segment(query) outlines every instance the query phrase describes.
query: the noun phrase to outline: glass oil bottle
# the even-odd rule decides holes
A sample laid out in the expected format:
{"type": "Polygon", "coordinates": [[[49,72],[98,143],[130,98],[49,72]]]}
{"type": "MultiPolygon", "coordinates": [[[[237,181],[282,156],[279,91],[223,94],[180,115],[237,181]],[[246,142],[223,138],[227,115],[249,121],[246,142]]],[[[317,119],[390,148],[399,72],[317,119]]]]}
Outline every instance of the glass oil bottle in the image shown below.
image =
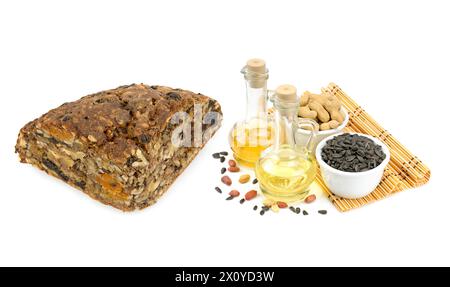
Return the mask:
{"type": "Polygon", "coordinates": [[[246,81],[246,90],[247,102],[246,117],[244,121],[235,123],[229,135],[229,142],[235,158],[242,167],[254,168],[256,162],[259,158],[262,151],[272,144],[273,131],[272,130],[272,125],[268,119],[267,112],[267,87],[268,71],[264,60],[258,59],[250,59],[241,71],[246,81]]]}
{"type": "Polygon", "coordinates": [[[278,87],[273,98],[275,113],[275,121],[274,125],[275,133],[274,144],[264,152],[262,156],[258,161],[255,168],[256,175],[259,181],[261,191],[266,197],[275,201],[292,202],[301,200],[308,194],[310,185],[315,178],[317,170],[314,156],[310,150],[310,146],[318,126],[314,121],[303,119],[297,119],[297,111],[299,103],[299,99],[296,94],[296,88],[290,85],[283,85],[278,87]],[[298,146],[295,142],[295,133],[299,127],[305,127],[312,130],[310,138],[305,146],[298,146]]]}

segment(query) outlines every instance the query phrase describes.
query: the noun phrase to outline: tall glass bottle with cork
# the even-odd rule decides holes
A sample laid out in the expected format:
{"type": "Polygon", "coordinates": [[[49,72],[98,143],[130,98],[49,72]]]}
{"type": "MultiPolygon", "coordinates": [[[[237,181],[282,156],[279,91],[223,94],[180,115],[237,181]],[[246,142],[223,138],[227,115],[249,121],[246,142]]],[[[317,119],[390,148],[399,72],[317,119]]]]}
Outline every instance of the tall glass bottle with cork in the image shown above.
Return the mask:
{"type": "Polygon", "coordinates": [[[275,134],[274,142],[273,146],[266,150],[256,164],[255,171],[260,184],[261,191],[266,197],[276,201],[291,202],[303,199],[308,194],[310,185],[315,178],[317,169],[314,157],[311,151],[311,144],[319,125],[311,120],[297,118],[297,111],[299,103],[299,99],[296,93],[296,88],[290,85],[283,85],[278,87],[273,97],[273,101],[275,112],[275,120],[274,124],[275,134]],[[302,145],[296,144],[296,131],[300,128],[305,128],[312,130],[311,135],[306,145],[302,145]]]}
{"type": "Polygon", "coordinates": [[[254,169],[256,162],[259,158],[262,151],[272,144],[272,131],[271,124],[268,119],[267,112],[267,86],[268,72],[265,61],[261,59],[250,59],[241,71],[246,81],[246,92],[247,100],[246,117],[244,121],[235,123],[229,135],[230,145],[236,159],[240,165],[254,169]]]}

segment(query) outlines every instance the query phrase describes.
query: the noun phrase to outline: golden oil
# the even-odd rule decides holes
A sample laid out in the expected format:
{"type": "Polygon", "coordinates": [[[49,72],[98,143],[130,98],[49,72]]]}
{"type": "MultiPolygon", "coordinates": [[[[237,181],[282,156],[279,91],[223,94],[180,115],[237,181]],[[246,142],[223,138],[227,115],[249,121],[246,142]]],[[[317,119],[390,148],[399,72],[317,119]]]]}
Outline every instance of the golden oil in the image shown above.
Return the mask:
{"type": "Polygon", "coordinates": [[[256,162],[259,158],[262,151],[272,144],[272,123],[268,120],[267,109],[267,103],[268,97],[267,86],[268,72],[265,61],[261,59],[249,59],[241,71],[244,76],[246,87],[246,111],[245,120],[235,123],[229,134],[229,143],[235,158],[241,166],[250,168],[254,168],[256,162]]]}
{"type": "Polygon", "coordinates": [[[267,198],[276,201],[291,202],[301,200],[306,197],[309,191],[309,187],[315,178],[317,170],[316,163],[311,148],[311,143],[314,138],[317,127],[317,123],[306,119],[297,119],[297,112],[299,101],[295,87],[290,85],[282,85],[277,88],[274,97],[275,120],[273,126],[275,130],[273,144],[270,148],[263,152],[262,156],[257,162],[255,168],[255,172],[258,179],[261,191],[267,198]],[[312,128],[311,136],[306,146],[302,146],[296,142],[295,134],[300,126],[307,126],[312,128]]]}
{"type": "Polygon", "coordinates": [[[272,144],[273,132],[272,126],[270,122],[258,119],[254,119],[247,122],[241,123],[237,123],[230,133],[230,144],[234,157],[240,165],[250,168],[254,168],[257,161],[260,157],[261,153],[269,146],[272,144]]]}
{"type": "Polygon", "coordinates": [[[266,197],[276,201],[291,202],[301,200],[307,196],[309,187],[315,178],[317,169],[315,159],[311,156],[304,157],[288,145],[283,145],[277,149],[277,153],[270,153],[261,159],[256,166],[255,172],[259,182],[261,191],[266,197]]]}

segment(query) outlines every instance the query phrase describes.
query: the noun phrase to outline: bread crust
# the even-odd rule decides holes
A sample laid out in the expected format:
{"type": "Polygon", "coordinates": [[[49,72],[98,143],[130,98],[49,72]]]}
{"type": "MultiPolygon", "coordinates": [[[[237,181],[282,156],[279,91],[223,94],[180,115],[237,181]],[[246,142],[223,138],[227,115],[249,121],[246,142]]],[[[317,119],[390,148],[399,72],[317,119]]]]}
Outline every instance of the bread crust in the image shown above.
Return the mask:
{"type": "Polygon", "coordinates": [[[208,139],[220,126],[221,116],[200,146],[176,147],[170,142],[170,137],[176,126],[171,121],[173,115],[178,112],[184,112],[194,117],[194,105],[199,105],[203,115],[212,111],[222,116],[221,108],[218,102],[204,95],[185,90],[161,86],[150,86],[142,84],[133,84],[85,96],[76,101],[64,104],[25,125],[20,131],[16,146],[21,162],[30,163],[52,175],[83,191],[95,199],[125,211],[140,209],[152,204],[164,193],[179,174],[186,168],[208,139]]]}

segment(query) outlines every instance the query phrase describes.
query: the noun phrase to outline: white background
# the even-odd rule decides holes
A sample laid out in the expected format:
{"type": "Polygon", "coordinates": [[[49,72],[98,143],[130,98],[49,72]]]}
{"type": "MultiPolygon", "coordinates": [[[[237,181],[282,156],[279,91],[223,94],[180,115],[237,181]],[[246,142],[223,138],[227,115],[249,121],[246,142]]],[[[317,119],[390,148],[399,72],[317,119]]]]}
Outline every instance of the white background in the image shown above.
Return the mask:
{"type": "Polygon", "coordinates": [[[448,1],[262,1],[7,1],[0,3],[0,84],[1,109],[0,170],[0,265],[76,266],[83,265],[215,266],[380,265],[450,265],[448,154],[449,106],[450,22],[448,1]],[[243,207],[236,201],[229,202],[213,190],[219,179],[220,164],[211,158],[210,153],[228,148],[227,134],[233,122],[243,117],[245,98],[243,80],[239,70],[250,57],[266,58],[270,72],[269,87],[273,88],[282,83],[295,84],[301,92],[306,89],[315,91],[333,81],[339,85],[385,127],[425,162],[432,169],[432,179],[426,186],[397,194],[387,199],[347,213],[340,213],[327,201],[323,199],[308,207],[312,214],[306,218],[287,212],[258,216],[247,202],[243,207]],[[139,212],[124,213],[103,205],[28,165],[20,164],[14,150],[15,141],[20,127],[49,109],[87,94],[121,85],[140,82],[184,88],[210,95],[221,102],[225,116],[223,127],[156,205],[139,212]],[[322,217],[313,211],[321,208],[328,209],[328,215],[322,217]]]}

